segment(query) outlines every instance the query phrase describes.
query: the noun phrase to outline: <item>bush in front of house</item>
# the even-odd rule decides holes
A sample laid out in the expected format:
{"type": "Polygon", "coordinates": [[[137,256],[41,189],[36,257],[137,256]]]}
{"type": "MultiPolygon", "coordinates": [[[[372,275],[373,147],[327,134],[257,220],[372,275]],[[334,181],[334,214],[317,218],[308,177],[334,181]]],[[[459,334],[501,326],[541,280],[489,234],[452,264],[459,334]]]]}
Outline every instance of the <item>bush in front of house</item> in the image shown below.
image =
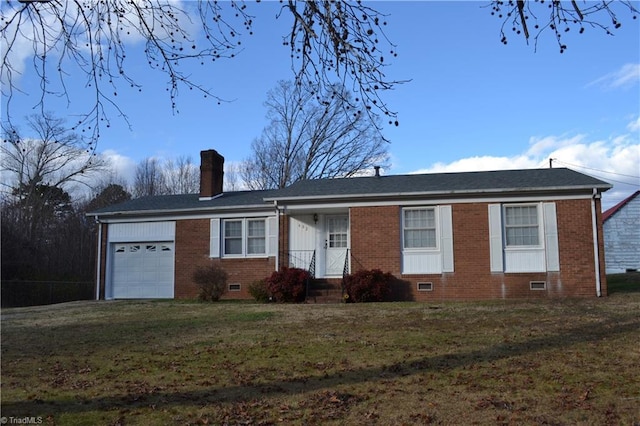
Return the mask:
{"type": "Polygon", "coordinates": [[[225,292],[227,287],[228,274],[220,267],[216,265],[199,266],[193,274],[193,281],[199,286],[199,299],[203,301],[218,301],[225,292]]]}
{"type": "Polygon", "coordinates": [[[248,289],[249,293],[256,301],[261,303],[265,303],[269,301],[269,292],[267,286],[266,280],[265,279],[259,280],[250,283],[248,289]]]}
{"type": "Polygon", "coordinates": [[[299,303],[305,301],[306,291],[306,286],[308,281],[311,277],[308,271],[298,268],[292,268],[284,267],[279,271],[275,272],[265,280],[268,293],[273,301],[285,303],[299,303]]]}
{"type": "Polygon", "coordinates": [[[391,283],[395,278],[390,272],[384,273],[378,269],[361,270],[353,274],[348,275],[344,277],[344,281],[345,301],[351,303],[374,302],[381,302],[387,300],[391,292],[391,283]]]}

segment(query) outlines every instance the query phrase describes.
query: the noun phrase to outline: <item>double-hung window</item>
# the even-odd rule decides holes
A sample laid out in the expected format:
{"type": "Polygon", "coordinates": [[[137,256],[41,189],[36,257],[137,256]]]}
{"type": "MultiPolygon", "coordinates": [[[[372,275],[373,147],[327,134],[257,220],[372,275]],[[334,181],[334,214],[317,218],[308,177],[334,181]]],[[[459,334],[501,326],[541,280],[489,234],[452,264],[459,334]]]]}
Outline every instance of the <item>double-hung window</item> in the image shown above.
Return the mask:
{"type": "Polygon", "coordinates": [[[556,207],[554,202],[539,202],[538,203],[506,204],[488,204],[489,222],[489,241],[491,272],[519,273],[560,271],[556,207]]]}
{"type": "Polygon", "coordinates": [[[440,206],[408,207],[402,208],[402,274],[437,274],[454,271],[452,211],[452,207],[448,205],[440,206]]]}
{"type": "Polygon", "coordinates": [[[239,255],[243,253],[243,238],[242,234],[243,222],[242,220],[224,220],[224,255],[239,255]]]}
{"type": "Polygon", "coordinates": [[[266,220],[262,219],[227,219],[223,221],[223,255],[228,256],[244,256],[266,255],[266,220]]]}
{"type": "Polygon", "coordinates": [[[403,241],[404,249],[414,249],[437,248],[435,208],[422,208],[420,209],[405,209],[403,212],[403,241]]]}
{"type": "Polygon", "coordinates": [[[265,219],[249,219],[247,222],[247,254],[251,255],[260,254],[266,254],[266,246],[265,219]]]}
{"type": "Polygon", "coordinates": [[[539,246],[539,230],[538,205],[521,205],[519,206],[504,206],[505,245],[508,247],[539,246]]]}

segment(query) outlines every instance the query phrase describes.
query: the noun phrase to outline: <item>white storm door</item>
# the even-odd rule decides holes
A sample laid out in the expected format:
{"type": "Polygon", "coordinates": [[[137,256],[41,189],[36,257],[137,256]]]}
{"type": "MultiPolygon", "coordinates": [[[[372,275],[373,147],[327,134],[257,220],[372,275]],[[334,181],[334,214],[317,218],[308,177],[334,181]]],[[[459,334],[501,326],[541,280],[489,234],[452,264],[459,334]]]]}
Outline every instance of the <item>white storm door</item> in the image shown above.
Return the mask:
{"type": "Polygon", "coordinates": [[[325,276],[340,276],[343,274],[349,243],[349,215],[330,215],[326,216],[325,257],[325,276]]]}

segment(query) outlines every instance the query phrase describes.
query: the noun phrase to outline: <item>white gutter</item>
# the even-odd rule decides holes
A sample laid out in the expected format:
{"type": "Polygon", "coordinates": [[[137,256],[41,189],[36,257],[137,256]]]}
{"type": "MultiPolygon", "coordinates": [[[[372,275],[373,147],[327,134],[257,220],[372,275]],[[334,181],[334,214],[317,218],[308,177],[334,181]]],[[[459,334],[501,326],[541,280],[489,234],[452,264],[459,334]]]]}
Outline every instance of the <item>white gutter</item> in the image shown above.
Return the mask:
{"type": "Polygon", "coordinates": [[[102,225],[99,220],[98,221],[96,217],[96,221],[98,225],[98,236],[97,241],[98,239],[97,245],[98,243],[97,252],[97,261],[96,270],[97,268],[96,277],[96,299],[94,300],[99,300],[100,292],[100,285],[101,267],[101,263],[102,229],[102,225]]]}
{"type": "Polygon", "coordinates": [[[600,272],[599,253],[598,234],[596,208],[597,189],[593,187],[593,194],[591,202],[592,223],[593,235],[594,255],[594,259],[596,279],[596,293],[597,297],[602,297],[601,285],[600,272]]]}
{"type": "MultiPolygon", "coordinates": [[[[296,201],[319,200],[331,199],[340,200],[344,199],[351,200],[355,198],[394,198],[415,197],[448,196],[458,196],[467,194],[472,195],[500,194],[511,193],[530,193],[543,192],[556,193],[560,191],[578,191],[592,189],[592,186],[582,185],[576,185],[572,186],[535,187],[525,188],[521,187],[505,188],[462,189],[448,190],[420,191],[407,192],[399,191],[395,192],[373,193],[369,192],[365,193],[330,194],[324,195],[316,195],[318,194],[295,196],[273,196],[264,198],[264,202],[277,201],[296,201]]],[[[600,185],[599,187],[603,189],[610,189],[612,185],[600,185]]]]}

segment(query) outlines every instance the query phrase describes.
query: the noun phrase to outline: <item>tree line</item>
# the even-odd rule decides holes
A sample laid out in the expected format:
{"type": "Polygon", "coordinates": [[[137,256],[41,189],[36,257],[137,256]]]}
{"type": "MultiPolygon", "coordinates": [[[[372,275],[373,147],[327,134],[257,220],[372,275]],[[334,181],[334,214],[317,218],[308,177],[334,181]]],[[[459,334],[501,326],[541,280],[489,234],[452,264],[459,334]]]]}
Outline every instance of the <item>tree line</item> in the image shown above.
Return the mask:
{"type": "Polygon", "coordinates": [[[0,162],[3,176],[0,204],[2,210],[1,233],[1,280],[91,281],[95,275],[94,269],[97,246],[95,222],[85,213],[128,200],[134,197],[172,193],[193,193],[198,191],[199,171],[187,156],[163,162],[150,158],[143,160],[136,168],[135,181],[129,184],[115,175],[107,158],[88,152],[84,138],[68,128],[65,120],[49,113],[33,115],[26,119],[28,129],[23,132],[15,128],[4,129],[4,136],[0,150],[0,162]]]}

